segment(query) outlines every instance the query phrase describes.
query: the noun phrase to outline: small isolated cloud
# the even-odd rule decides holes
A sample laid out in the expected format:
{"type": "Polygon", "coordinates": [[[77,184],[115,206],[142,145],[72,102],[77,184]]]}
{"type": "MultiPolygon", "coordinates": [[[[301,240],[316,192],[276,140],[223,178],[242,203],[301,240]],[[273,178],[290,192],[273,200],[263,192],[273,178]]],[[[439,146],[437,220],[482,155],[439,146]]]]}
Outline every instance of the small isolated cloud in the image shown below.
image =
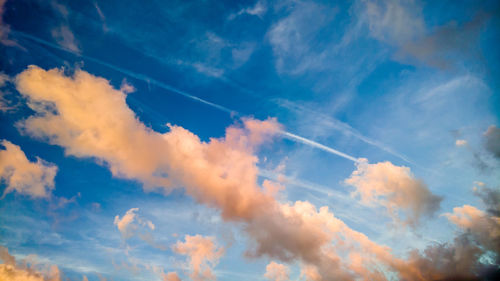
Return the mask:
{"type": "Polygon", "coordinates": [[[500,160],[500,128],[494,125],[491,125],[484,134],[485,142],[485,147],[488,152],[489,152],[495,157],[500,160]]]}
{"type": "Polygon", "coordinates": [[[58,44],[66,49],[70,50],[74,52],[79,53],[80,51],[77,44],[75,37],[73,33],[67,25],[62,25],[57,27],[52,30],[52,35],[58,44]]]}
{"type": "Polygon", "coordinates": [[[468,142],[467,141],[462,139],[459,139],[455,141],[455,145],[458,147],[460,147],[467,146],[468,142]]]}
{"type": "Polygon", "coordinates": [[[138,208],[132,208],[127,211],[123,217],[115,216],[114,223],[124,238],[125,239],[130,238],[138,232],[140,227],[145,227],[151,230],[155,230],[155,226],[150,220],[145,220],[139,216],[135,213],[140,209],[138,208]]]}
{"type": "Polygon", "coordinates": [[[224,255],[224,248],[217,245],[214,237],[206,237],[199,235],[191,236],[186,234],[185,238],[185,242],[179,241],[172,247],[174,252],[187,256],[189,267],[191,271],[190,276],[193,281],[201,281],[216,280],[216,277],[213,272],[213,267],[216,266],[219,260],[224,255]]]}
{"type": "Polygon", "coordinates": [[[4,149],[0,151],[0,179],[7,185],[2,196],[15,191],[21,194],[27,195],[34,198],[46,198],[50,196],[52,189],[54,189],[54,179],[57,172],[57,167],[37,157],[36,162],[31,162],[26,156],[20,147],[6,140],[0,142],[4,149]]]}
{"type": "Polygon", "coordinates": [[[253,6],[249,7],[243,8],[236,13],[231,14],[228,18],[228,20],[232,20],[239,16],[246,14],[256,16],[260,18],[264,17],[263,16],[267,11],[267,4],[262,0],[258,0],[253,6]]]}
{"type": "Polygon", "coordinates": [[[268,280],[273,281],[285,281],[289,280],[289,269],[286,265],[278,263],[271,261],[266,267],[266,272],[264,275],[268,280]]]}
{"type": "Polygon", "coordinates": [[[343,182],[356,188],[355,193],[360,195],[361,199],[364,203],[374,203],[384,206],[394,218],[398,218],[398,212],[401,210],[407,213],[405,222],[412,226],[417,226],[422,218],[431,216],[439,209],[442,198],[431,193],[427,186],[420,180],[415,178],[408,167],[394,165],[389,162],[382,162],[375,164],[369,164],[366,159],[362,159],[356,164],[357,169],[343,182]]]}
{"type": "Polygon", "coordinates": [[[52,36],[57,43],[62,47],[73,52],[77,53],[81,52],[74,34],[69,25],[69,17],[70,13],[64,5],[57,3],[57,1],[53,1],[50,3],[54,11],[58,13],[62,21],[58,26],[52,29],[52,36]]]}
{"type": "Polygon", "coordinates": [[[61,275],[58,267],[54,265],[49,267],[44,270],[38,270],[36,264],[33,260],[27,261],[26,260],[19,264],[18,264],[13,256],[9,252],[7,248],[0,246],[0,258],[4,263],[0,265],[0,280],[4,281],[61,281],[61,275]]]}

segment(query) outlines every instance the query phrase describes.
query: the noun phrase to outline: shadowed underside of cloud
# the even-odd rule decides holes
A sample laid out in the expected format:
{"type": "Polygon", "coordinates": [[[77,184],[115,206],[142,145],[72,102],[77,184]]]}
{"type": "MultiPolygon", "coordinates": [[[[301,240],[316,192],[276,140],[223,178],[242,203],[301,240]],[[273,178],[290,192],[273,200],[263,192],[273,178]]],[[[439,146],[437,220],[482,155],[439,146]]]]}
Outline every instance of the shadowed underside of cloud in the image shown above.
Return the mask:
{"type": "Polygon", "coordinates": [[[31,162],[26,156],[20,147],[6,140],[2,140],[0,143],[5,149],[0,151],[0,180],[4,181],[6,185],[6,189],[4,190],[3,197],[7,194],[15,191],[18,193],[27,195],[34,198],[38,198],[49,197],[54,186],[54,179],[57,172],[57,167],[54,165],[46,162],[38,157],[36,162],[31,162]]]}
{"type": "Polygon", "coordinates": [[[359,1],[358,10],[362,21],[368,25],[370,37],[400,48],[395,58],[405,61],[416,61],[442,69],[457,66],[457,56],[469,63],[484,63],[479,47],[477,44],[481,29],[492,16],[496,16],[497,11],[487,12],[477,12],[472,19],[463,23],[451,22],[431,30],[425,24],[421,6],[418,1],[406,0],[396,1],[359,1]]]}
{"type": "Polygon", "coordinates": [[[22,264],[18,264],[13,256],[9,254],[7,248],[0,246],[0,258],[4,263],[0,265],[0,280],[4,281],[61,281],[60,271],[57,266],[51,266],[42,270],[38,270],[33,260],[29,261],[25,260],[22,264]],[[27,266],[29,262],[31,265],[27,266]]]}
{"type": "Polygon", "coordinates": [[[500,160],[500,128],[494,125],[491,125],[484,134],[485,142],[485,147],[488,152],[489,152],[495,157],[500,160]]]}
{"type": "MultiPolygon", "coordinates": [[[[385,272],[392,272],[404,280],[429,280],[413,260],[404,260],[394,257],[389,248],[375,243],[365,235],[350,228],[325,207],[318,209],[307,201],[280,203],[275,198],[275,193],[283,187],[273,181],[264,181],[261,187],[258,183],[258,159],[255,153],[259,146],[281,131],[281,127],[274,118],[263,121],[243,119],[242,124],[227,127],[225,137],[203,142],[194,134],[179,126],[170,125],[170,131],[162,134],[152,130],[140,122],[126,103],[126,93],[111,86],[108,81],[78,69],[71,78],[56,68],[48,71],[35,66],[31,66],[16,77],[16,86],[19,92],[27,98],[28,104],[37,114],[18,123],[19,129],[26,134],[62,147],[68,155],[93,158],[110,169],[114,176],[140,181],[147,190],[159,189],[167,193],[174,188],[181,187],[198,202],[220,210],[224,221],[239,222],[250,238],[250,243],[247,255],[251,257],[265,256],[285,262],[299,261],[303,267],[303,274],[314,280],[352,280],[358,278],[370,280],[386,280],[385,272]]],[[[410,186],[382,187],[376,189],[376,196],[385,196],[384,202],[391,206],[411,210],[410,218],[417,220],[420,215],[432,213],[439,204],[440,199],[434,196],[405,169],[384,163],[380,166],[363,163],[357,169],[384,168],[381,177],[393,176],[410,186]]],[[[190,246],[195,238],[191,237],[174,247],[174,251],[191,256],[191,266],[200,265],[192,256],[198,250],[190,246]]],[[[118,226],[124,218],[117,218],[118,226]]]]}

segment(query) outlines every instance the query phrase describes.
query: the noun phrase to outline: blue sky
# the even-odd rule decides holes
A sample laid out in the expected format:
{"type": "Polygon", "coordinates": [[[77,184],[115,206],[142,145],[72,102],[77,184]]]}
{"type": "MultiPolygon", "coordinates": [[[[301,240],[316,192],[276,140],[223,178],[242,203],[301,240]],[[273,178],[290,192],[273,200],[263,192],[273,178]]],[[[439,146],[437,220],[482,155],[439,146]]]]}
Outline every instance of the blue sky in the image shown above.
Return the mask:
{"type": "Polygon", "coordinates": [[[500,228],[500,99],[499,6],[497,1],[107,1],[75,1],[1,0],[0,43],[0,191],[0,275],[10,271],[22,280],[313,280],[442,280],[449,278],[481,278],[498,272],[500,228]]]}

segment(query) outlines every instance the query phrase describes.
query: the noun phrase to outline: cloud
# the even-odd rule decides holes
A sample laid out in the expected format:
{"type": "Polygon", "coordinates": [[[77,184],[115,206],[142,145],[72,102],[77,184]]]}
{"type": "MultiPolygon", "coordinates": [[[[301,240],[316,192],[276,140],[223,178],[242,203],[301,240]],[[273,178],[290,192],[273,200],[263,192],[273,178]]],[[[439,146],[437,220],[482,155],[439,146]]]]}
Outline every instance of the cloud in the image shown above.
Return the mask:
{"type": "Polygon", "coordinates": [[[165,281],[181,281],[181,280],[177,274],[178,273],[173,272],[169,272],[167,273],[162,275],[162,280],[165,281]]]}
{"type": "Polygon", "coordinates": [[[493,216],[500,217],[500,190],[487,187],[484,183],[480,182],[476,182],[476,183],[480,188],[475,187],[474,190],[475,195],[479,197],[483,202],[486,207],[486,211],[491,215],[493,216]]]}
{"type": "Polygon", "coordinates": [[[426,185],[421,181],[415,178],[408,167],[400,167],[388,162],[382,162],[375,164],[369,164],[366,159],[362,159],[356,164],[357,168],[344,182],[356,188],[355,193],[360,195],[362,201],[369,204],[374,203],[384,206],[394,218],[398,218],[398,213],[401,209],[406,212],[406,223],[412,226],[418,225],[423,217],[427,217],[431,216],[439,209],[442,198],[431,193],[426,185]]]}
{"type": "Polygon", "coordinates": [[[484,134],[485,142],[485,146],[486,150],[492,154],[496,158],[500,159],[500,128],[494,125],[491,125],[484,134]]]}
{"type": "Polygon", "coordinates": [[[271,261],[266,267],[266,272],[264,275],[268,280],[273,281],[286,281],[290,279],[289,274],[289,269],[286,265],[278,263],[271,261]]]}
{"type": "Polygon", "coordinates": [[[233,20],[237,17],[246,14],[256,16],[260,18],[264,17],[263,16],[267,11],[267,5],[264,0],[259,0],[251,7],[249,7],[243,8],[236,13],[230,14],[228,18],[228,20],[233,20]]]}
{"type": "Polygon", "coordinates": [[[368,24],[370,37],[371,36],[379,40],[387,42],[406,42],[422,35],[425,31],[425,24],[422,15],[422,9],[412,0],[399,0],[397,1],[361,1],[364,10],[362,16],[362,20],[368,24]]]}
{"type": "Polygon", "coordinates": [[[456,146],[459,147],[465,146],[469,143],[465,140],[459,139],[457,139],[455,143],[456,146]]]}
{"type": "Polygon", "coordinates": [[[275,58],[275,66],[278,72],[283,73],[299,74],[309,69],[318,68],[323,58],[320,51],[316,50],[313,46],[312,42],[318,38],[321,29],[325,27],[328,22],[332,20],[333,16],[336,14],[336,10],[324,5],[311,2],[294,1],[289,3],[290,7],[286,6],[290,11],[288,15],[273,25],[269,30],[267,36],[272,47],[275,58]]]}
{"type": "Polygon", "coordinates": [[[7,112],[15,110],[18,106],[19,105],[8,98],[5,96],[9,96],[10,92],[7,90],[2,89],[11,81],[10,77],[4,73],[0,72],[0,112],[7,112]]]}
{"type": "Polygon", "coordinates": [[[463,60],[473,63],[482,63],[483,59],[477,44],[481,28],[492,15],[484,12],[479,12],[469,21],[459,24],[454,21],[432,29],[426,26],[420,2],[411,0],[385,1],[362,1],[358,2],[360,20],[368,26],[370,36],[378,40],[399,48],[394,58],[406,62],[419,62],[438,68],[448,68],[457,64],[456,57],[460,56],[463,60]]]}
{"type": "Polygon", "coordinates": [[[114,223],[122,234],[125,239],[129,238],[134,235],[140,226],[148,227],[150,230],[154,230],[155,226],[152,222],[148,220],[144,220],[135,213],[140,209],[138,208],[132,208],[127,211],[125,215],[121,218],[117,215],[114,220],[114,223]]]}
{"type": "Polygon", "coordinates": [[[66,49],[76,53],[80,53],[81,51],[79,47],[78,48],[78,43],[69,25],[69,10],[63,5],[56,2],[58,1],[51,1],[50,3],[54,11],[58,13],[60,18],[62,19],[62,23],[56,27],[51,30],[52,36],[60,46],[66,49]]]}
{"type": "MultiPolygon", "coordinates": [[[[385,271],[408,280],[418,280],[418,271],[408,271],[409,262],[394,257],[389,248],[375,243],[365,235],[350,228],[326,207],[317,208],[307,201],[287,202],[282,203],[276,200],[274,191],[280,190],[279,183],[268,181],[259,186],[256,150],[282,131],[281,126],[275,119],[261,120],[243,118],[240,124],[228,126],[224,137],[203,142],[193,133],[181,127],[169,124],[170,132],[158,133],[141,123],[126,103],[126,93],[112,87],[107,80],[92,75],[82,70],[76,70],[73,76],[66,76],[60,69],[44,70],[35,66],[30,66],[15,78],[17,90],[28,100],[28,105],[36,114],[18,123],[19,129],[26,134],[64,148],[66,154],[82,158],[94,158],[100,164],[109,168],[114,176],[140,181],[147,191],[158,189],[167,193],[174,188],[182,187],[197,202],[219,210],[223,220],[241,225],[249,240],[247,255],[251,257],[266,257],[285,262],[298,262],[311,272],[317,272],[317,280],[351,280],[357,278],[372,280],[383,280],[385,271]]],[[[408,168],[395,166],[388,162],[370,165],[363,159],[351,177],[352,183],[370,199],[396,211],[400,209],[408,212],[409,221],[418,221],[422,215],[431,215],[439,206],[440,198],[432,194],[423,183],[415,179],[408,168]],[[367,186],[368,182],[376,183],[375,188],[367,186]]],[[[185,241],[174,244],[174,251],[188,256],[194,278],[213,278],[211,267],[223,255],[212,239],[200,236],[186,236],[185,241]]],[[[136,211],[130,211],[132,218],[124,221],[134,221],[136,211]]],[[[122,218],[117,217],[117,225],[125,219],[126,215],[122,218]]]]}
{"type": "Polygon", "coordinates": [[[224,248],[217,245],[215,241],[214,237],[206,237],[199,235],[191,236],[186,234],[185,238],[185,242],[178,241],[172,248],[175,253],[187,256],[188,261],[191,272],[190,276],[193,281],[201,281],[216,280],[216,277],[213,272],[212,269],[218,262],[224,253],[224,248]]]}
{"type": "Polygon", "coordinates": [[[29,267],[26,260],[21,264],[17,264],[15,258],[11,255],[9,253],[7,248],[0,246],[0,260],[4,260],[4,264],[0,264],[0,280],[19,281],[61,281],[61,275],[59,270],[57,266],[53,265],[42,271],[38,270],[36,265],[32,260],[29,267]]]}
{"type": "Polygon", "coordinates": [[[58,44],[64,48],[65,48],[74,52],[80,52],[80,49],[79,49],[73,33],[67,25],[62,25],[57,27],[52,30],[52,35],[58,44]]]}
{"type": "Polygon", "coordinates": [[[46,198],[50,196],[52,189],[54,189],[54,179],[57,172],[57,167],[37,157],[36,163],[30,161],[20,147],[6,140],[0,142],[4,149],[0,151],[0,179],[5,182],[6,188],[4,191],[3,196],[14,191],[21,194],[27,195],[34,198],[46,198]]]}
{"type": "Polygon", "coordinates": [[[0,0],[0,43],[6,46],[15,46],[23,48],[17,43],[17,42],[11,39],[9,39],[10,27],[9,25],[4,22],[3,21],[3,16],[5,12],[5,6],[7,2],[7,0],[0,0]]]}
{"type": "Polygon", "coordinates": [[[464,230],[470,233],[481,245],[498,253],[500,253],[500,217],[488,214],[470,205],[464,205],[461,207],[456,207],[453,209],[453,213],[446,213],[445,216],[453,223],[464,230]]]}

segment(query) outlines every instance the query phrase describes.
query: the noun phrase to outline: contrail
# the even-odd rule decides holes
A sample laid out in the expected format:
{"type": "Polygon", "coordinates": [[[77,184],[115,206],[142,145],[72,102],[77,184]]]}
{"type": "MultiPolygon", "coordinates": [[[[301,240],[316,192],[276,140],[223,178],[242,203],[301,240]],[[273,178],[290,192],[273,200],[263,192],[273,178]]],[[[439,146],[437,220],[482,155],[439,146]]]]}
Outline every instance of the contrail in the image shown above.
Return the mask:
{"type": "Polygon", "coordinates": [[[294,134],[286,131],[280,131],[281,134],[285,137],[298,142],[314,147],[332,154],[334,154],[357,163],[360,161],[356,158],[352,156],[342,152],[314,141],[294,134]]]}
{"type": "Polygon", "coordinates": [[[235,112],[223,106],[213,103],[190,94],[159,81],[148,76],[119,67],[108,63],[90,56],[84,55],[69,49],[56,45],[34,36],[19,31],[11,30],[10,32],[16,35],[36,42],[43,45],[60,50],[68,52],[72,54],[107,67],[121,73],[131,77],[154,85],[164,89],[168,91],[173,92],[188,98],[207,105],[220,110],[226,112],[230,114],[234,114],[235,112]]]}
{"type": "MultiPolygon", "coordinates": [[[[146,75],[128,70],[111,64],[90,56],[84,55],[64,47],[52,43],[32,35],[16,30],[10,30],[10,32],[17,36],[30,40],[43,45],[70,53],[101,65],[131,77],[154,85],[166,90],[172,92],[222,111],[234,116],[243,116],[236,111],[220,105],[211,102],[185,92],[174,87],[152,78],[146,75]]],[[[347,159],[357,163],[358,159],[352,156],[314,141],[292,133],[287,131],[278,131],[282,136],[296,142],[304,144],[347,159]]]]}

